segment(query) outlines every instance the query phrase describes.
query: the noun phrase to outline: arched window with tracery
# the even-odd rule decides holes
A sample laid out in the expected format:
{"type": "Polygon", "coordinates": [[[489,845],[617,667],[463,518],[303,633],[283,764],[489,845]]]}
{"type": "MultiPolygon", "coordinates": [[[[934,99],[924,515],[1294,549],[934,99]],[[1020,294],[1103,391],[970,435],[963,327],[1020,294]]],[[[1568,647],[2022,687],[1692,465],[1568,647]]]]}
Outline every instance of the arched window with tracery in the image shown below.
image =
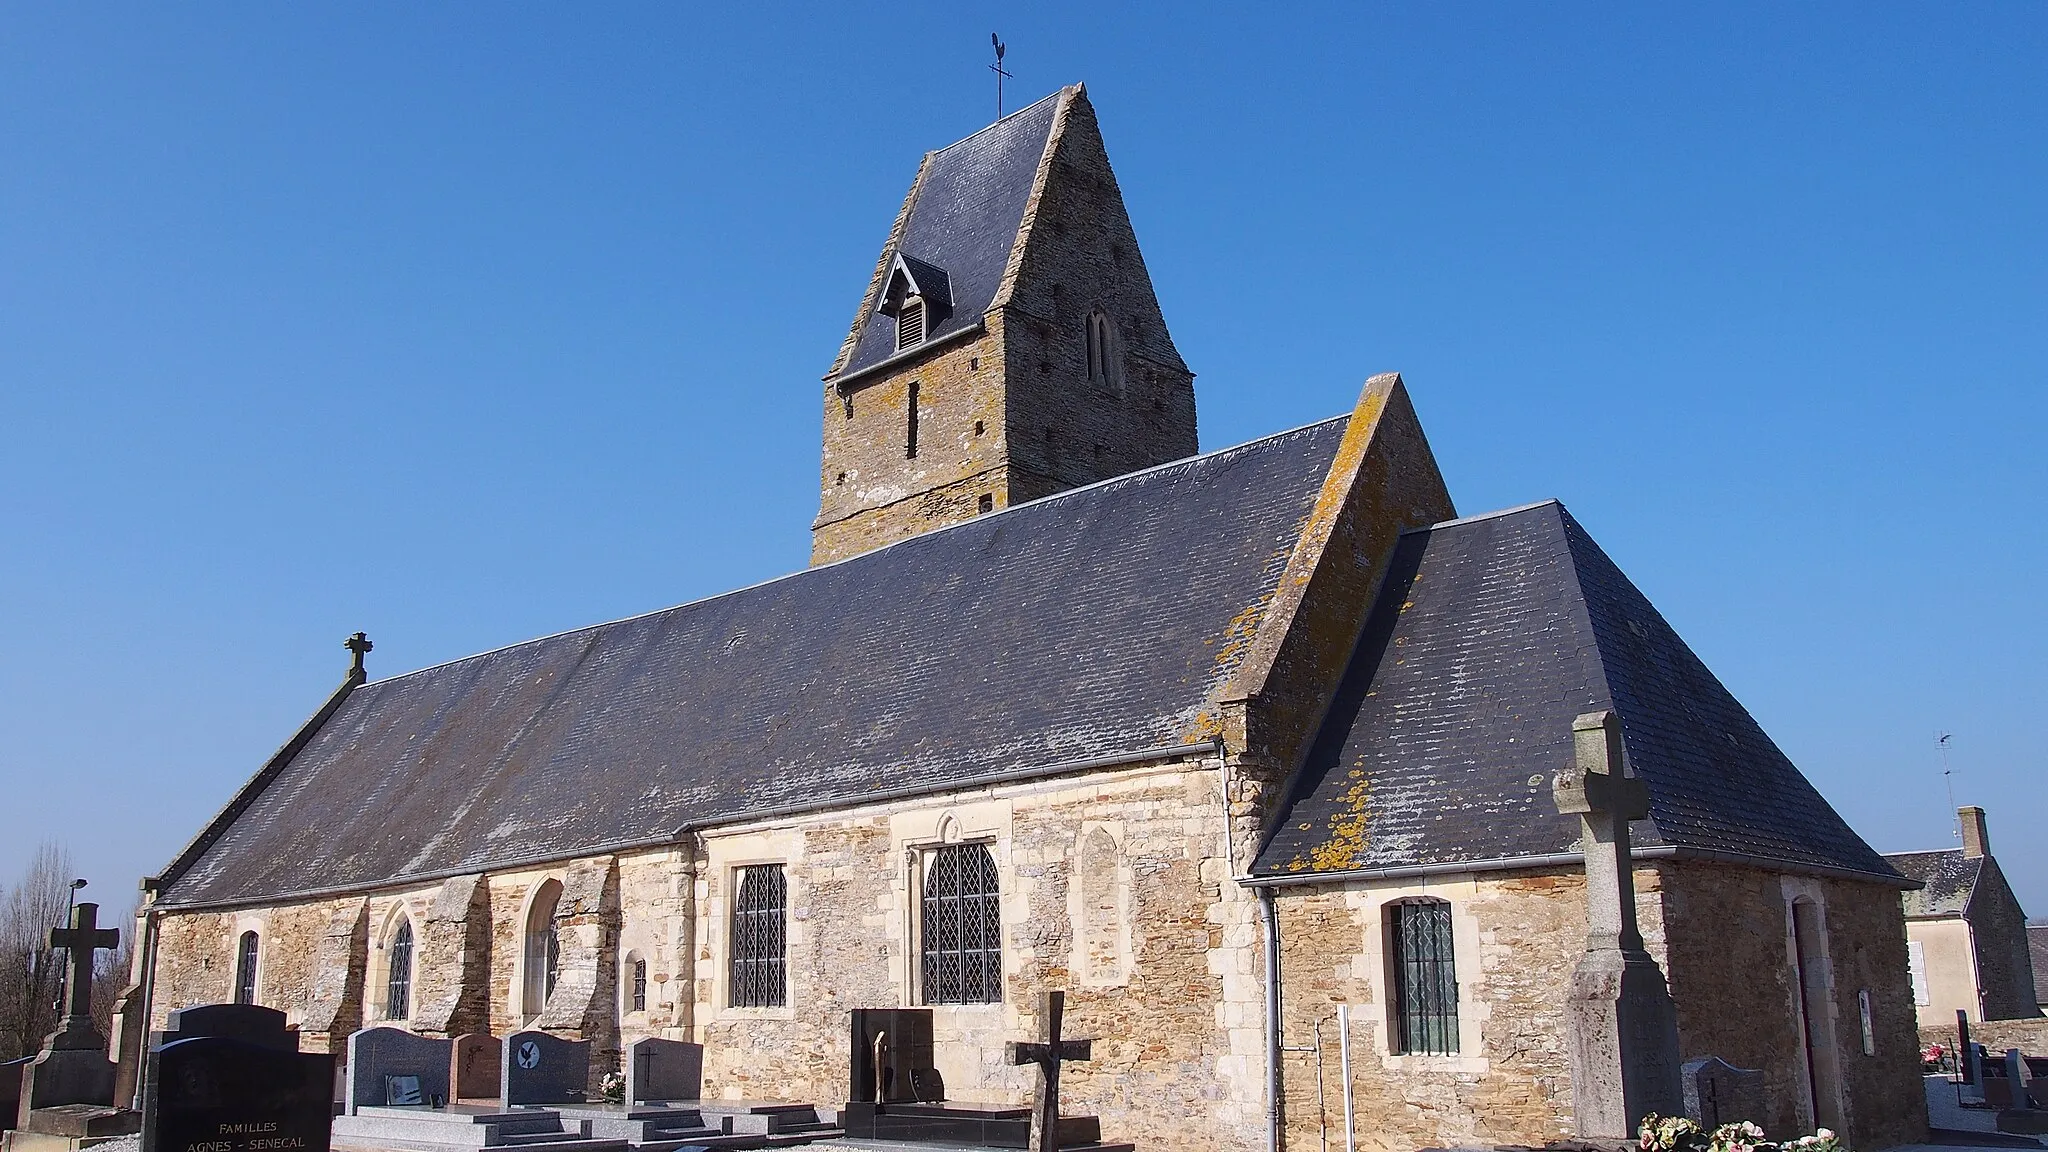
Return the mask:
{"type": "Polygon", "coordinates": [[[1000,1003],[1002,996],[1000,889],[996,865],[986,844],[961,844],[937,848],[926,860],[921,924],[923,1000],[928,1004],[1000,1003]]]}
{"type": "Polygon", "coordinates": [[[559,944],[554,923],[562,890],[559,882],[551,879],[543,882],[532,899],[524,927],[521,1013],[524,1021],[530,1023],[539,1017],[556,985],[559,966],[559,944]]]}
{"type": "Polygon", "coordinates": [[[387,970],[384,1018],[392,1020],[405,1020],[410,1016],[410,993],[412,978],[414,937],[410,919],[401,915],[387,947],[387,970]]]}
{"type": "Polygon", "coordinates": [[[252,930],[243,932],[238,941],[236,968],[234,1002],[238,1004],[251,1005],[257,1003],[257,971],[260,943],[258,932],[252,930]]]}

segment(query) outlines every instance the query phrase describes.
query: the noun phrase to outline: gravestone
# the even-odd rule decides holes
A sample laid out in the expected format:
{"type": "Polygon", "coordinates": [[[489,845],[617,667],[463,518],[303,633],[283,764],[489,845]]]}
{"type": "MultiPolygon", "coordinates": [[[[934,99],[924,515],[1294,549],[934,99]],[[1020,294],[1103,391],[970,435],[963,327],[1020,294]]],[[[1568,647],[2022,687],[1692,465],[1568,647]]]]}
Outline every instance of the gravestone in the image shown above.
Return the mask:
{"type": "Polygon", "coordinates": [[[945,1088],[934,1066],[932,1012],[923,1008],[853,1009],[850,1024],[850,1102],[883,1104],[943,1101],[945,1088]]]}
{"type": "Polygon", "coordinates": [[[501,1072],[501,1103],[507,1107],[518,1105],[579,1103],[584,1101],[590,1073],[590,1042],[565,1040],[543,1031],[526,1031],[510,1035],[504,1039],[501,1072]]]}
{"type": "Polygon", "coordinates": [[[91,997],[96,951],[118,947],[119,930],[96,927],[97,904],[87,902],[75,905],[69,926],[51,929],[50,947],[66,949],[70,967],[66,984],[65,1012],[56,1031],[47,1036],[42,1050],[24,1069],[16,1126],[31,1131],[39,1130],[31,1113],[38,1110],[77,1105],[112,1107],[117,1066],[106,1057],[107,1042],[92,1020],[91,997]]]}
{"type": "Polygon", "coordinates": [[[17,1122],[22,1083],[26,1068],[32,1058],[25,1057],[0,1063],[0,1131],[14,1128],[17,1122]]]}
{"type": "Polygon", "coordinates": [[[449,1095],[452,1041],[416,1035],[394,1027],[373,1027],[350,1034],[347,1044],[347,1114],[356,1115],[362,1107],[430,1105],[437,1099],[445,1103],[449,1095]]]}
{"type": "Polygon", "coordinates": [[[1573,723],[1574,766],[1553,779],[1553,796],[1559,812],[1581,816],[1589,928],[1586,949],[1574,972],[1568,1004],[1567,1037],[1577,1135],[1584,1141],[1628,1141],[1645,1114],[1673,1115],[1682,1109],[1675,1011],[1662,970],[1646,950],[1637,925],[1628,822],[1648,815],[1648,791],[1642,779],[1626,775],[1620,719],[1611,709],[1580,715],[1573,723]]]}
{"type": "Polygon", "coordinates": [[[153,1035],[146,1061],[141,1152],[325,1152],[329,1149],[334,1061],[332,1054],[298,1052],[296,1033],[287,1029],[283,1012],[251,1005],[215,1005],[172,1012],[166,1029],[153,1035]]]}
{"type": "Polygon", "coordinates": [[[1032,1152],[1058,1152],[1060,1146],[1059,1081],[1061,1065],[1067,1061],[1088,1061],[1092,1059],[1092,1041],[1088,1039],[1071,1040],[1061,1038],[1065,992],[1048,991],[1043,994],[1039,1016],[1039,1039],[1036,1043],[1010,1042],[1006,1044],[1007,1063],[1012,1065],[1035,1064],[1038,1069],[1038,1082],[1030,1126],[1029,1147],[1032,1152]]]}
{"type": "Polygon", "coordinates": [[[633,1042],[626,1050],[626,1100],[627,1104],[698,1100],[701,1095],[703,1046],[694,1043],[648,1038],[633,1042]]]}
{"type": "Polygon", "coordinates": [[[450,1072],[451,1100],[496,1098],[501,1088],[501,1060],[503,1048],[499,1038],[481,1034],[464,1034],[453,1039],[450,1072]]]}
{"type": "Polygon", "coordinates": [[[1685,1115],[1710,1131],[1724,1124],[1746,1121],[1761,1123],[1765,1113],[1765,1074],[1763,1070],[1737,1068],[1714,1056],[1684,1062],[1681,1071],[1685,1115]]]}

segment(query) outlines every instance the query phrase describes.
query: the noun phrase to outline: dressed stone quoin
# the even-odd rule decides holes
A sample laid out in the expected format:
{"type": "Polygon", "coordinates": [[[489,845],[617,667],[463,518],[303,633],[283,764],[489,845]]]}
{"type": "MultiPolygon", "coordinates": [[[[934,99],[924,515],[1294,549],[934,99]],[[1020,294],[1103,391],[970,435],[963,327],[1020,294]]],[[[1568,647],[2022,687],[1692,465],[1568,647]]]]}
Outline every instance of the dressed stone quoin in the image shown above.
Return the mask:
{"type": "MultiPolygon", "coordinates": [[[[1027,1108],[1043,1071],[1065,1115],[1095,1117],[1103,1138],[1149,1148],[1314,1149],[1345,1136],[1371,1148],[1541,1143],[1581,1135],[1571,1028],[1587,996],[1575,979],[1596,920],[1636,926],[1612,945],[1663,973],[1676,1062],[1711,1056],[1761,1075],[1757,1121],[1776,1134],[1834,1127],[1855,1147],[1880,1148],[1926,1134],[1897,873],[1847,825],[1558,501],[1459,517],[1402,379],[1373,375],[1348,412],[1244,444],[1200,452],[1193,381],[1161,312],[1089,99],[1075,86],[923,158],[820,392],[823,439],[811,568],[756,586],[374,680],[358,634],[345,681],[154,880],[139,929],[136,1011],[157,1024],[184,1005],[244,1001],[285,1012],[304,1051],[343,1054],[365,1028],[484,1046],[534,1032],[586,1047],[592,1097],[645,1038],[699,1044],[706,1101],[869,1102],[1027,1108]],[[1614,756],[1641,802],[1613,827],[1628,848],[1592,891],[1583,814],[1558,809],[1551,782],[1574,767],[1574,719],[1610,713],[1614,756]],[[930,1048],[856,1051],[852,1014],[914,1011],[930,1048]],[[1045,992],[1061,992],[1064,1035],[1091,1037],[1086,1060],[1033,1048],[1045,992]],[[1874,1040],[1867,1055],[1855,1021],[1866,992],[1874,1040]]],[[[1609,1050],[1630,1084],[1632,1040],[1609,1050]]],[[[1276,382],[1296,367],[1271,344],[1276,382]]]]}

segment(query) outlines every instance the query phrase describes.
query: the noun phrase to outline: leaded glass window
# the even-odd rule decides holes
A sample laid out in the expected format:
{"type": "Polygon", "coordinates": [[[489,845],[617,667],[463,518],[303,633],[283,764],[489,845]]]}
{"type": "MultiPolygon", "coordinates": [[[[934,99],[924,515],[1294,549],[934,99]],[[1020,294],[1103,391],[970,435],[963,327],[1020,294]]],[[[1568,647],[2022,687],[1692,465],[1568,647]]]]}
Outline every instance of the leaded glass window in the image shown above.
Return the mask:
{"type": "Polygon", "coordinates": [[[781,1007],[787,1004],[786,975],[786,883],[781,865],[765,865],[739,869],[732,917],[731,1004],[740,1007],[781,1007]]]}
{"type": "Polygon", "coordinates": [[[247,1005],[256,1003],[257,965],[258,961],[259,937],[255,931],[246,931],[239,939],[234,1003],[247,1005]]]}
{"type": "Polygon", "coordinates": [[[559,942],[554,923],[562,888],[556,880],[550,879],[543,882],[534,896],[525,928],[521,1013],[527,1023],[539,1017],[555,988],[559,971],[559,942]]]}
{"type": "Polygon", "coordinates": [[[1438,900],[1413,900],[1388,905],[1395,1026],[1394,1051],[1398,1054],[1455,1054],[1458,1050],[1457,990],[1450,903],[1438,900]]]}
{"type": "Polygon", "coordinates": [[[388,947],[388,968],[385,1013],[386,1019],[401,1020],[409,1017],[409,1003],[412,968],[413,934],[410,920],[402,919],[388,947]]]}
{"type": "Polygon", "coordinates": [[[998,875],[992,855],[984,844],[944,846],[927,857],[922,906],[922,984],[925,1003],[999,1003],[1002,998],[1002,962],[998,875]]]}

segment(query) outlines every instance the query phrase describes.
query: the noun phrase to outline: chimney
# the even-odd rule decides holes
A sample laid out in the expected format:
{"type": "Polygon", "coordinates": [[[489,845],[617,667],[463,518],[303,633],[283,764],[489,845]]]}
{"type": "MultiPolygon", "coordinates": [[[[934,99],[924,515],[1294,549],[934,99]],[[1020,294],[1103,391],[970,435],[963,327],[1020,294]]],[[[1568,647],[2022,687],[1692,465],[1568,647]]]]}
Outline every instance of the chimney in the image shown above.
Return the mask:
{"type": "Polygon", "coordinates": [[[1985,857],[1989,853],[1988,834],[1984,809],[1977,806],[1966,806],[1958,809],[1958,816],[1961,829],[1963,857],[1971,859],[1985,857]]]}

